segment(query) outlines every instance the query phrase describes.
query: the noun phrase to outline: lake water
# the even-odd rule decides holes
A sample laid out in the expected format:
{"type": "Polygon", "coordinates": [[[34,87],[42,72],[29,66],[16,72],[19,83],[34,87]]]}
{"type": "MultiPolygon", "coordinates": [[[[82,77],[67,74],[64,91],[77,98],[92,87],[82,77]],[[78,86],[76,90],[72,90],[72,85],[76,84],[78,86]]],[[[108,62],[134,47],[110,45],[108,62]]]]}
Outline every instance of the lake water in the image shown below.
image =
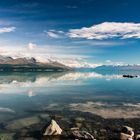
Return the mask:
{"type": "MultiPolygon", "coordinates": [[[[99,73],[91,71],[87,72],[81,72],[77,71],[75,72],[70,72],[62,73],[64,72],[52,73],[10,73],[0,74],[0,129],[2,133],[13,132],[19,131],[23,127],[16,126],[15,120],[19,120],[25,118],[36,116],[35,111],[51,110],[52,111],[70,111],[87,112],[91,114],[99,116],[105,119],[119,119],[123,118],[125,119],[140,118],[140,78],[123,78],[121,73],[99,73]]],[[[27,126],[21,122],[23,126],[27,126]]],[[[35,121],[38,122],[38,120],[35,121]]]]}

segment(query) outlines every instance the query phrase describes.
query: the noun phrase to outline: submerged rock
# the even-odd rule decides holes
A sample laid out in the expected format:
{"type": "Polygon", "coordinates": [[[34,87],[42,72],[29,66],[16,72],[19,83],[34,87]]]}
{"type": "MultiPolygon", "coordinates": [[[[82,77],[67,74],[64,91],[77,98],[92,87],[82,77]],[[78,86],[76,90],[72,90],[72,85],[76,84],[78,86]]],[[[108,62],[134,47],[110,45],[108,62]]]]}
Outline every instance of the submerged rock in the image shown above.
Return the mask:
{"type": "Polygon", "coordinates": [[[122,129],[121,133],[120,134],[120,139],[123,140],[133,140],[134,134],[133,128],[126,126],[125,125],[122,129]]]}
{"type": "Polygon", "coordinates": [[[13,130],[21,129],[27,127],[28,127],[32,125],[36,124],[40,122],[40,119],[37,117],[27,117],[29,118],[24,118],[16,120],[15,120],[8,122],[7,126],[6,124],[6,129],[13,130]]]}
{"type": "Polygon", "coordinates": [[[43,136],[47,136],[60,135],[62,134],[62,130],[58,124],[57,124],[55,120],[52,120],[50,125],[48,126],[43,134],[43,136]]]}

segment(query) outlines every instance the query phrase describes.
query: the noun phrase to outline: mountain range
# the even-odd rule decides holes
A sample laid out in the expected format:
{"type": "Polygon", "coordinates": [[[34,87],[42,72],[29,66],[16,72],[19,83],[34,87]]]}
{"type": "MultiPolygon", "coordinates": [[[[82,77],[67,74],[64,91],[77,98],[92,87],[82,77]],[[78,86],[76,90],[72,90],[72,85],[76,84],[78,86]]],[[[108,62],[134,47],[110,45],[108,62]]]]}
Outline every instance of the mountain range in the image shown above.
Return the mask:
{"type": "Polygon", "coordinates": [[[72,69],[56,61],[50,61],[45,63],[39,62],[34,58],[33,57],[31,58],[14,58],[7,56],[1,56],[0,54],[0,71],[64,71],[72,69]]]}

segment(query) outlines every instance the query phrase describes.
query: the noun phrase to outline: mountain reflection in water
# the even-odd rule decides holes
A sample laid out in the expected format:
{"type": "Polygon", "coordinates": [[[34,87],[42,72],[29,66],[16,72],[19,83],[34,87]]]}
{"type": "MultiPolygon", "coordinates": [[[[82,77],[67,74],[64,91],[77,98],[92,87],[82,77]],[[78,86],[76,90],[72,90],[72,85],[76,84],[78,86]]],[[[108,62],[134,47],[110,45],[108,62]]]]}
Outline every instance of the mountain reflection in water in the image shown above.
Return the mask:
{"type": "Polygon", "coordinates": [[[140,82],[140,78],[128,79],[123,78],[121,74],[104,74],[92,72],[59,72],[57,73],[10,73],[0,74],[0,117],[2,121],[7,120],[11,118],[27,115],[29,111],[34,109],[39,110],[49,109],[50,110],[75,110],[83,112],[89,112],[100,116],[104,118],[140,118],[140,99],[139,95],[140,91],[139,82],[140,82]]]}

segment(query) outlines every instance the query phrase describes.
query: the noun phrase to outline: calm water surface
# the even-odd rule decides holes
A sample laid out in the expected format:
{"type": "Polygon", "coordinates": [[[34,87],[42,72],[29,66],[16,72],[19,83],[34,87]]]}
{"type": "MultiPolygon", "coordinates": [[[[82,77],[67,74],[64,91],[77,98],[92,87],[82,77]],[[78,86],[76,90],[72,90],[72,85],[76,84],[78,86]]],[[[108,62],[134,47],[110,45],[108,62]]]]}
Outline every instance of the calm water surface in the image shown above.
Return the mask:
{"type": "Polygon", "coordinates": [[[112,74],[107,73],[83,72],[73,72],[63,73],[59,73],[10,73],[0,74],[0,126],[2,130],[2,124],[9,122],[13,120],[26,117],[31,115],[31,111],[40,110],[62,110],[60,111],[67,110],[74,110],[84,112],[89,112],[96,115],[100,116],[104,118],[140,118],[140,77],[131,79],[127,78],[123,78],[121,73],[117,74],[117,73],[112,74]]]}

